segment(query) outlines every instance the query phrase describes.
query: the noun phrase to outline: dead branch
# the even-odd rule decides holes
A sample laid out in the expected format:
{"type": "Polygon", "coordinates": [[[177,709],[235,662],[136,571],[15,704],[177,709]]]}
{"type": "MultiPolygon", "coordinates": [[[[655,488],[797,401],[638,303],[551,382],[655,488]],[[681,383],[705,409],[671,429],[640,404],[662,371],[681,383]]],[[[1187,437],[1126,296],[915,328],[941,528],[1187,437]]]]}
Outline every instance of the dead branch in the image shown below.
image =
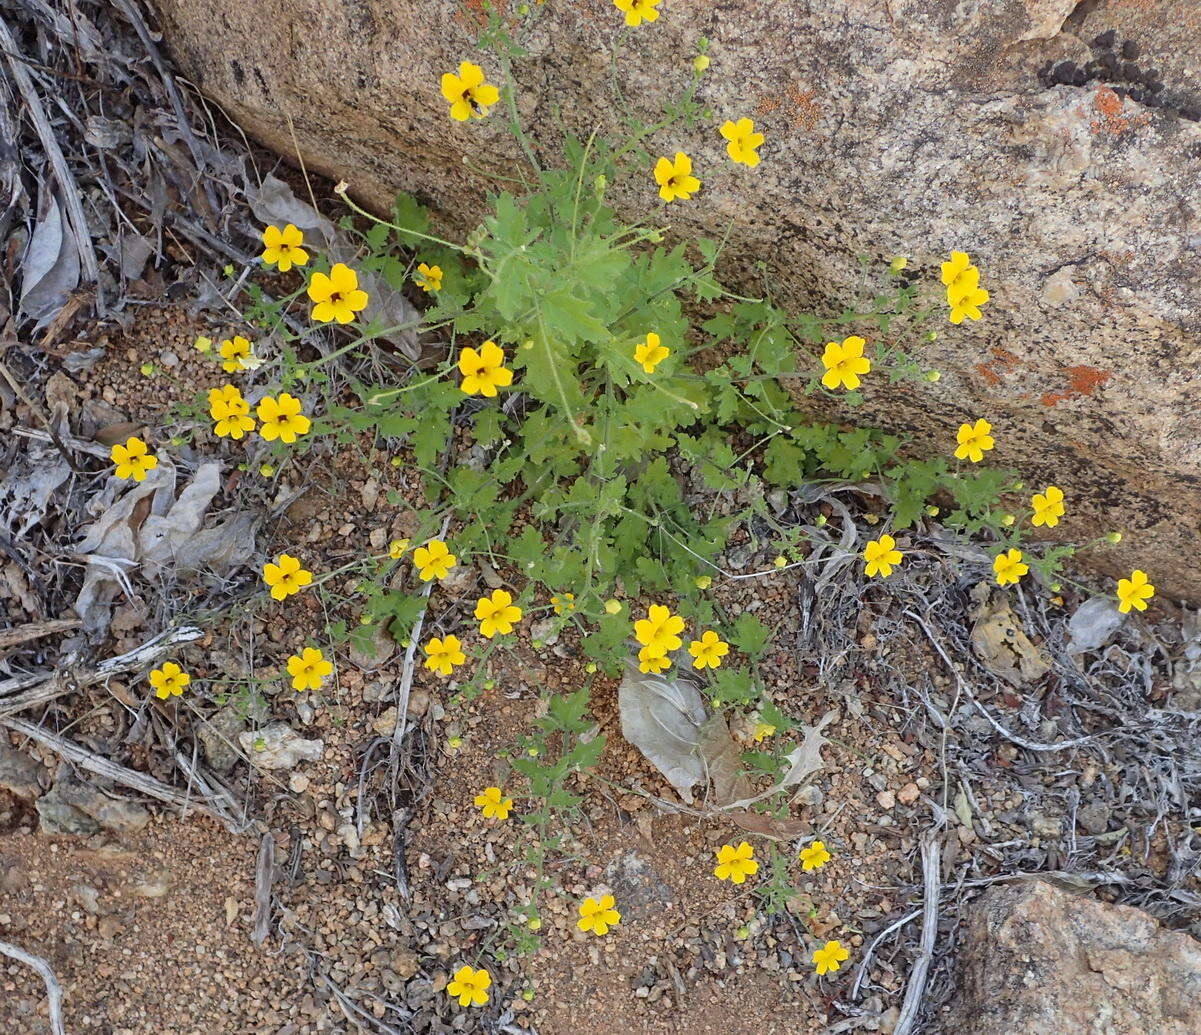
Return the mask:
{"type": "Polygon", "coordinates": [[[0,952],[29,966],[38,972],[46,985],[49,1019],[53,1035],[65,1035],[62,1016],[62,992],[61,987],[52,969],[47,961],[5,941],[0,941],[0,952]]]}

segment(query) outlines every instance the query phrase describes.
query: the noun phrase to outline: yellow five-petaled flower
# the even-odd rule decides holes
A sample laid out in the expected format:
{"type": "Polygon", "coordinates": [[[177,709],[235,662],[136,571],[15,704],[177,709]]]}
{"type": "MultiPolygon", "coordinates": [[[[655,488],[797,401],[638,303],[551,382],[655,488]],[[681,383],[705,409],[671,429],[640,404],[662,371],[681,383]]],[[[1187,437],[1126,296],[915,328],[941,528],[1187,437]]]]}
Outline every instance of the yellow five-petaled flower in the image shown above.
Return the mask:
{"type": "Polygon", "coordinates": [[[994,571],[998,586],[1004,586],[1010,584],[1016,584],[1029,570],[1028,564],[1024,564],[1022,552],[1014,547],[997,555],[994,560],[994,571]]]}
{"type": "Polygon", "coordinates": [[[663,157],[659,158],[654,169],[654,177],[659,186],[659,195],[664,202],[671,202],[678,199],[687,201],[701,186],[701,181],[692,174],[692,162],[688,155],[677,151],[674,160],[663,157]]]}
{"type": "Polygon", "coordinates": [[[302,413],[302,401],[285,392],[276,397],[266,396],[257,404],[256,413],[261,423],[260,434],[267,441],[278,440],[286,444],[293,444],[298,437],[307,433],[312,425],[310,419],[302,413]]]}
{"type": "Polygon", "coordinates": [[[482,118],[487,115],[488,109],[500,100],[499,89],[487,82],[483,69],[478,65],[468,62],[461,62],[458,73],[445,73],[441,79],[441,93],[450,104],[450,116],[457,121],[466,121],[472,118],[482,118]]]}
{"type": "Polygon", "coordinates": [[[634,360],[641,365],[645,373],[652,374],[658,364],[670,355],[670,351],[666,346],[662,345],[660,337],[657,333],[652,332],[647,334],[645,341],[636,345],[634,352],[634,360]]]}
{"type": "Polygon", "coordinates": [[[441,289],[444,273],[439,265],[429,265],[422,262],[417,265],[417,271],[414,280],[417,285],[428,293],[435,293],[441,289]]]}
{"type": "Polygon", "coordinates": [[[152,670],[149,675],[149,680],[155,691],[156,697],[162,700],[181,695],[184,689],[190,682],[190,675],[182,670],[177,664],[168,662],[158,669],[152,670]]]}
{"type": "Polygon", "coordinates": [[[287,670],[292,679],[292,686],[296,691],[316,690],[320,688],[326,678],[332,673],[333,667],[331,662],[325,659],[323,652],[318,648],[305,647],[300,655],[293,655],[288,658],[286,665],[287,670]]]}
{"type": "Polygon", "coordinates": [[[726,121],[720,128],[721,136],[727,140],[726,150],[728,155],[734,162],[752,167],[757,166],[761,159],[756,149],[764,143],[764,134],[755,132],[753,120],[744,117],[736,121],[726,121]]]}
{"type": "Polygon", "coordinates": [[[485,818],[493,818],[506,821],[513,807],[513,799],[504,797],[501,788],[494,786],[485,788],[483,792],[474,798],[474,804],[479,807],[485,818]]]}
{"type": "Polygon", "coordinates": [[[606,894],[597,899],[588,896],[579,906],[579,918],[577,922],[578,929],[584,932],[590,932],[598,936],[603,936],[621,920],[621,914],[615,907],[615,897],[611,894],[606,894]]]}
{"type": "Polygon", "coordinates": [[[826,942],[824,946],[813,953],[812,961],[815,965],[816,972],[819,976],[829,972],[839,971],[841,963],[849,958],[849,953],[838,940],[831,940],[826,942]]]}
{"type": "Polygon", "coordinates": [[[981,318],[980,307],[989,301],[989,295],[987,291],[979,287],[979,270],[971,261],[967,253],[955,251],[951,253],[951,259],[941,265],[941,279],[946,288],[946,300],[950,309],[949,318],[953,324],[960,324],[965,317],[976,321],[981,318]]]}
{"type": "Polygon", "coordinates": [[[984,452],[994,449],[995,442],[991,434],[991,425],[987,420],[978,419],[974,425],[965,423],[961,425],[957,433],[957,447],[954,452],[954,456],[958,459],[966,459],[974,463],[982,461],[984,452]]]}
{"type": "Polygon", "coordinates": [[[649,608],[647,618],[635,621],[635,637],[647,650],[648,657],[659,657],[679,648],[682,642],[678,634],[683,631],[685,624],[683,618],[674,614],[664,605],[653,605],[649,608]]]}
{"type": "Polygon", "coordinates": [[[802,849],[799,855],[804,872],[821,868],[830,860],[831,854],[822,840],[815,840],[809,845],[802,849]]]}
{"type": "Polygon", "coordinates": [[[1064,499],[1064,493],[1057,486],[1051,485],[1046,488],[1044,493],[1034,494],[1031,500],[1033,512],[1031,520],[1032,525],[1037,526],[1055,527],[1065,512],[1064,499]]]}
{"type": "Polygon", "coordinates": [[[158,466],[158,458],[149,452],[147,444],[141,439],[132,435],[124,444],[114,444],[110,451],[110,457],[115,466],[115,476],[120,479],[131,479],[137,482],[144,481],[148,471],[158,466]]]}
{"type": "Polygon", "coordinates": [[[887,578],[891,575],[894,568],[900,564],[903,558],[902,552],[896,548],[896,541],[891,535],[883,534],[878,539],[868,542],[862,556],[865,562],[865,574],[869,577],[887,578]]]}
{"type": "Polygon", "coordinates": [[[313,577],[311,572],[303,568],[300,561],[292,556],[285,553],[279,555],[275,563],[269,562],[264,565],[263,572],[264,581],[270,589],[272,598],[280,601],[296,593],[312,582],[313,577]]]}
{"type": "Polygon", "coordinates": [[[318,272],[313,273],[307,288],[307,294],[313,303],[312,318],[319,322],[336,321],[341,324],[349,323],[355,318],[355,314],[368,306],[369,294],[359,288],[357,273],[343,263],[335,263],[328,275],[318,272]]]}
{"type": "Polygon", "coordinates": [[[258,365],[258,361],[253,352],[250,341],[245,337],[240,335],[236,335],[229,339],[222,340],[219,349],[223,368],[228,374],[244,370],[254,369],[258,365]]]}
{"type": "Polygon", "coordinates": [[[694,658],[693,667],[701,671],[706,667],[716,669],[722,664],[722,660],[729,652],[729,644],[721,639],[715,631],[709,630],[702,634],[701,638],[690,643],[689,652],[694,658]]]}
{"type": "Polygon", "coordinates": [[[1136,569],[1131,574],[1130,579],[1120,579],[1117,585],[1117,594],[1119,601],[1119,611],[1124,614],[1129,613],[1132,609],[1144,612],[1147,608],[1147,602],[1155,595],[1155,586],[1151,584],[1145,571],[1136,569]]]}
{"type": "Polygon", "coordinates": [[[478,352],[474,348],[466,347],[461,350],[458,365],[463,378],[460,388],[466,394],[471,395],[478,394],[489,398],[497,396],[497,388],[510,385],[513,379],[512,371],[504,366],[505,356],[503,350],[492,339],[484,342],[478,352]]]}
{"type": "Polygon", "coordinates": [[[644,21],[649,23],[658,19],[659,13],[656,9],[661,0],[614,0],[615,6],[625,14],[625,22],[627,26],[636,27],[644,21]]]}
{"type": "Polygon", "coordinates": [[[282,229],[274,225],[267,226],[262,232],[261,238],[265,249],[260,257],[267,266],[275,265],[281,273],[286,273],[294,266],[305,266],[309,258],[307,251],[303,248],[303,232],[294,225],[288,222],[282,229]]]}
{"type": "Polygon", "coordinates": [[[211,416],[215,423],[214,432],[218,437],[229,437],[237,440],[242,438],[246,433],[254,430],[256,426],[255,419],[249,416],[249,405],[238,388],[230,383],[222,387],[210,389],[208,395],[211,416]]]}
{"type": "Polygon", "coordinates": [[[832,342],[827,343],[822,359],[825,370],[821,383],[827,388],[833,390],[843,386],[852,391],[859,388],[861,383],[860,378],[871,370],[871,361],[863,355],[866,340],[858,336],[849,336],[840,343],[832,342]]]}
{"type": "Polygon", "coordinates": [[[653,652],[651,647],[645,646],[639,650],[638,657],[640,672],[658,674],[668,669],[672,663],[670,657],[666,654],[658,654],[653,652]]]}
{"type": "Polygon", "coordinates": [[[477,970],[465,965],[456,971],[453,978],[446,986],[446,991],[451,998],[457,998],[461,1007],[476,1006],[483,1006],[490,1000],[487,991],[491,984],[490,974],[483,968],[477,970]]]}
{"type": "Polygon", "coordinates": [[[490,639],[498,633],[507,634],[513,631],[514,624],[520,621],[523,613],[521,608],[513,604],[513,599],[510,593],[501,589],[493,590],[491,597],[482,597],[478,599],[474,614],[480,622],[480,631],[483,636],[490,639]]]}
{"type": "Polygon", "coordinates": [[[450,552],[446,542],[434,538],[426,546],[417,548],[413,555],[413,562],[422,581],[428,582],[432,579],[442,580],[457,563],[457,557],[450,552]]]}
{"type": "Polygon", "coordinates": [[[423,649],[427,657],[425,667],[443,676],[451,675],[454,667],[465,663],[466,657],[461,648],[461,641],[455,635],[447,635],[443,640],[435,637],[430,639],[423,649]]]}
{"type": "Polygon", "coordinates": [[[745,840],[736,847],[726,844],[716,850],[718,864],[713,872],[718,879],[731,881],[736,884],[743,884],[747,877],[756,874],[759,864],[754,858],[754,848],[745,840]]]}

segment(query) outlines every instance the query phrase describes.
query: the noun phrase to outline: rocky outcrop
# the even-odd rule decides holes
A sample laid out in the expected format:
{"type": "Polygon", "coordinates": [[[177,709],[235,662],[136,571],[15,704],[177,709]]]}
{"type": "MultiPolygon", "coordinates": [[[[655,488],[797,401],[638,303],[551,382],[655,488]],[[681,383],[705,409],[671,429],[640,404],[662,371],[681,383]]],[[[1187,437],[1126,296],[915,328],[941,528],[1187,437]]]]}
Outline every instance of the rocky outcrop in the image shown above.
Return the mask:
{"type": "MultiPolygon", "coordinates": [[[[1201,14],[1196,6],[1158,0],[836,0],[776,3],[663,1],[659,20],[627,32],[610,0],[538,3],[525,21],[514,4],[501,4],[529,55],[518,63],[519,105],[537,146],[552,161],[565,131],[612,125],[624,103],[649,122],[687,86],[698,38],[709,37],[712,62],[698,92],[714,119],[660,133],[648,141],[652,155],[689,151],[704,187],[694,199],[661,209],[648,168],[636,167],[613,187],[626,216],[665,221],[679,235],[713,234],[733,220],[725,277],[756,290],[762,267],[775,295],[794,307],[826,309],[863,300],[860,259],[906,254],[914,274],[937,283],[937,262],[953,248],[971,252],[993,297],[983,320],[956,328],[941,322],[937,341],[910,343],[922,363],[944,373],[935,386],[871,385],[857,418],[916,436],[918,450],[946,452],[959,422],[984,416],[992,422],[1000,445],[990,460],[1020,468],[1030,484],[1052,481],[1066,490],[1072,517],[1060,530],[1079,541],[1097,528],[1124,530],[1126,542],[1097,561],[1115,574],[1139,563],[1164,591],[1201,596],[1201,574],[1177,558],[1191,554],[1201,512],[1199,205],[1201,14]],[[767,139],[756,169],[730,164],[716,126],[739,116],[752,117],[767,139]],[[610,81],[611,62],[621,84],[620,102],[610,81]]],[[[465,59],[480,60],[496,77],[497,61],[473,48],[484,18],[479,1],[235,0],[153,0],[177,64],[246,130],[285,156],[300,151],[308,167],[348,181],[357,196],[382,209],[397,189],[411,190],[459,229],[474,221],[495,184],[488,172],[510,174],[521,158],[500,117],[452,123],[439,92],[439,77],[465,59]]]]}
{"type": "Polygon", "coordinates": [[[969,1035],[1046,1035],[1051,1032],[1092,1033],[1096,1035],[1183,1035],[1201,1030],[1201,944],[1186,934],[1163,930],[1153,918],[1138,910],[1071,894],[1041,880],[990,889],[969,908],[958,965],[960,986],[944,1030],[969,1035]]]}

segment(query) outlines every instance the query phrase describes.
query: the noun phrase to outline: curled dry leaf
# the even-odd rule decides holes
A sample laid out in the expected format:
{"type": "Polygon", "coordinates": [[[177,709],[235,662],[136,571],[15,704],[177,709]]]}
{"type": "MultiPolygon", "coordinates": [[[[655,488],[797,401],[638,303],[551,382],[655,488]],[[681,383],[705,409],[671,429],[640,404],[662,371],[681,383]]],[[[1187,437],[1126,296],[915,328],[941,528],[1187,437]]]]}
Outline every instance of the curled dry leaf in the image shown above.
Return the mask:
{"type": "Polygon", "coordinates": [[[1098,596],[1090,599],[1079,606],[1068,622],[1067,629],[1068,636],[1067,653],[1076,655],[1101,649],[1123,623],[1124,618],[1111,596],[1098,596]]]}
{"type": "Polygon", "coordinates": [[[990,671],[1017,687],[1032,683],[1049,671],[1051,663],[1044,650],[1032,642],[1025,633],[1003,594],[993,593],[989,584],[982,582],[971,592],[976,605],[973,615],[974,622],[971,633],[971,643],[976,656],[990,671]]]}

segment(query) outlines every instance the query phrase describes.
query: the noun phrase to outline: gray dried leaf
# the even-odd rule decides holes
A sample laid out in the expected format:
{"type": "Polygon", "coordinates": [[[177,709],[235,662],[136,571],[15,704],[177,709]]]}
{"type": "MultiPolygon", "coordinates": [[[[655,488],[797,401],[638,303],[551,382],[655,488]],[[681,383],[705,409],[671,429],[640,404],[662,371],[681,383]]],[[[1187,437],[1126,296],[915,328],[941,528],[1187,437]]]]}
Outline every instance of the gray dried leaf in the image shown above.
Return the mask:
{"type": "Polygon", "coordinates": [[[820,750],[830,742],[823,734],[824,728],[832,722],[837,715],[837,711],[831,710],[824,714],[815,725],[802,727],[804,735],[803,740],[787,757],[789,765],[776,789],[782,789],[800,785],[825,766],[820,750]]]}
{"type": "Polygon", "coordinates": [[[120,245],[120,266],[122,276],[128,280],[135,280],[141,276],[147,262],[155,250],[154,246],[142,235],[133,232],[129,232],[123,235],[120,245]]]}
{"type": "Polygon", "coordinates": [[[154,578],[173,561],[178,550],[201,528],[208,507],[220,488],[219,464],[210,462],[200,465],[194,477],[164,515],[150,514],[142,525],[138,537],[138,558],[142,564],[144,574],[149,578],[154,578]]]}
{"type": "Polygon", "coordinates": [[[1080,654],[1101,649],[1123,623],[1124,619],[1112,597],[1106,596],[1096,596],[1079,606],[1067,624],[1068,643],[1066,649],[1068,654],[1080,654]]]}
{"type": "Polygon", "coordinates": [[[705,765],[697,749],[706,720],[706,711],[698,690],[692,682],[639,672],[633,665],[628,665],[626,674],[618,690],[622,735],[647,758],[686,802],[693,803],[693,787],[704,784],[707,777],[705,765]]]}
{"type": "Polygon", "coordinates": [[[30,449],[19,457],[0,480],[0,521],[13,539],[20,540],[45,514],[52,494],[69,478],[71,472],[68,463],[56,449],[30,449]]]}
{"type": "Polygon", "coordinates": [[[86,120],[84,132],[84,141],[101,150],[113,150],[129,142],[133,137],[127,122],[92,114],[86,120]]]}
{"type": "Polygon", "coordinates": [[[1045,651],[1028,638],[1005,595],[992,593],[990,584],[982,582],[973,591],[972,596],[977,603],[972,615],[974,622],[970,636],[973,651],[984,666],[1014,686],[1020,686],[1031,683],[1042,677],[1051,667],[1051,662],[1045,651]]]}
{"type": "Polygon", "coordinates": [[[355,268],[361,288],[369,294],[369,304],[363,315],[367,322],[374,322],[385,331],[378,336],[399,348],[411,359],[416,359],[420,352],[415,328],[420,316],[407,298],[376,273],[359,268],[356,262],[358,250],[352,239],[307,203],[298,198],[287,183],[269,174],[260,186],[247,189],[247,197],[253,214],[261,223],[282,226],[290,222],[304,233],[306,242],[325,252],[332,262],[343,262],[355,268]],[[398,327],[407,329],[392,331],[386,329],[398,327]]]}
{"type": "Polygon", "coordinates": [[[53,317],[79,283],[80,261],[77,247],[59,204],[51,191],[43,189],[39,217],[21,263],[22,287],[19,305],[19,312],[41,324],[53,317]]]}

